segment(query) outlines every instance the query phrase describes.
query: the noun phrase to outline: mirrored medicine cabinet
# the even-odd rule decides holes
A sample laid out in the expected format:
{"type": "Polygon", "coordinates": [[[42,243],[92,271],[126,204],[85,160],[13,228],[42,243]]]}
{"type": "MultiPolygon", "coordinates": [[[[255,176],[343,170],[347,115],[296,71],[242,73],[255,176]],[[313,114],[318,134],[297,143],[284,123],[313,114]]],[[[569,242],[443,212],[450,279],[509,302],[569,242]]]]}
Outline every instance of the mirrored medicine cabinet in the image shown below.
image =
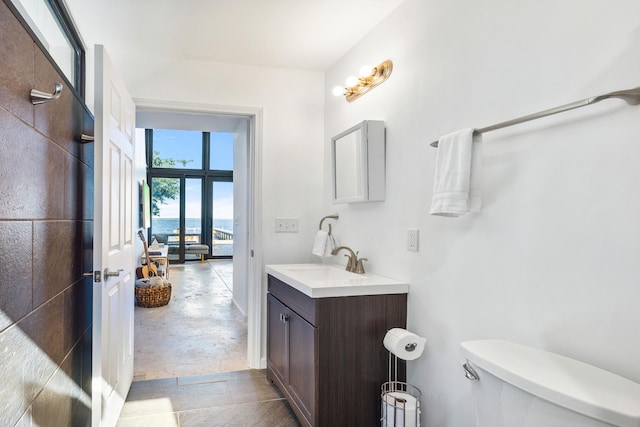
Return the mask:
{"type": "Polygon", "coordinates": [[[350,203],[374,201],[382,201],[385,197],[385,130],[383,121],[366,120],[337,135],[331,139],[332,163],[332,195],[333,203],[350,203]]]}

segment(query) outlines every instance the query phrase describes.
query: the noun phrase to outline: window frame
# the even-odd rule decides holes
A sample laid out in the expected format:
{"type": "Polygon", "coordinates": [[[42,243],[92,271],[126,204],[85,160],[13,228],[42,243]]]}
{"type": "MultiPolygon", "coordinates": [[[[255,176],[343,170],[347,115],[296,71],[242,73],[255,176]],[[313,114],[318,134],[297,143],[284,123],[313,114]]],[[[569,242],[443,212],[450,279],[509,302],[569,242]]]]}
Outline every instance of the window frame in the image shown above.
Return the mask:
{"type": "MultiPolygon", "coordinates": [[[[201,241],[210,245],[210,251],[214,250],[207,238],[212,234],[211,226],[212,214],[210,208],[212,197],[211,189],[214,182],[234,182],[234,170],[220,170],[210,169],[211,131],[199,131],[202,135],[202,152],[203,158],[202,167],[197,169],[177,168],[153,168],[153,133],[155,129],[145,128],[145,153],[147,165],[147,181],[151,187],[151,193],[153,193],[153,178],[175,178],[180,180],[180,235],[179,258],[173,262],[181,263],[185,262],[185,246],[184,235],[185,219],[183,215],[185,211],[185,185],[186,179],[202,179],[201,212],[201,241]]],[[[209,254],[206,259],[232,259],[233,255],[213,255],[209,254]]],[[[150,240],[153,233],[153,225],[148,231],[150,240]]]]}
{"type": "Polygon", "coordinates": [[[23,16],[18,7],[14,4],[12,0],[4,0],[5,3],[29,34],[33,40],[54,67],[58,73],[66,82],[68,87],[83,101],[85,100],[86,66],[86,54],[84,45],[77,29],[65,5],[63,0],[41,0],[48,5],[54,18],[58,23],[63,34],[69,43],[73,52],[74,58],[73,70],[74,72],[74,80],[72,83],[51,55],[36,32],[31,26],[27,19],[23,16]]]}

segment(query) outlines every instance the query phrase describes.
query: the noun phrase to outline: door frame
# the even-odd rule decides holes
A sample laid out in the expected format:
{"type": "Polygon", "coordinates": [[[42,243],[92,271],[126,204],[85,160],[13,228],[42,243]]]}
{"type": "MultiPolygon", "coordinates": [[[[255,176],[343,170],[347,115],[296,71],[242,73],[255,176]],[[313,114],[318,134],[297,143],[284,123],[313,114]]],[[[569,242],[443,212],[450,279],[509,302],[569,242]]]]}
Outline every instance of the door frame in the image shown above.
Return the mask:
{"type": "Polygon", "coordinates": [[[246,275],[247,279],[247,357],[248,367],[252,369],[261,369],[266,367],[266,361],[262,359],[263,325],[264,310],[262,278],[262,186],[262,134],[263,112],[262,108],[228,106],[155,100],[134,98],[136,108],[148,111],[209,114],[214,115],[234,115],[250,117],[249,133],[247,191],[248,196],[246,217],[248,234],[246,251],[247,267],[246,275]]]}

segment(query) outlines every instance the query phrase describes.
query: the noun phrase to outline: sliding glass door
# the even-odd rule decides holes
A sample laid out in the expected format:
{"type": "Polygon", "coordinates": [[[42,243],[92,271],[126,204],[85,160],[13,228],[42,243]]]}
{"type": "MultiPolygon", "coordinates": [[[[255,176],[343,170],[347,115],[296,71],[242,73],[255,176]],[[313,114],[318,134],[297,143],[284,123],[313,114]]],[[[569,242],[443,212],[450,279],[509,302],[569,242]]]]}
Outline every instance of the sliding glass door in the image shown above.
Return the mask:
{"type": "Polygon", "coordinates": [[[209,204],[211,214],[209,223],[211,227],[211,240],[212,256],[217,257],[233,256],[234,223],[233,204],[233,182],[229,182],[210,180],[210,191],[207,203],[209,204]]]}
{"type": "MultiPolygon", "coordinates": [[[[185,207],[184,211],[185,223],[185,234],[183,238],[181,236],[181,242],[184,242],[185,249],[184,260],[197,260],[201,258],[202,253],[189,249],[196,247],[192,245],[202,245],[203,241],[202,224],[203,217],[202,212],[203,205],[202,200],[202,178],[185,178],[185,207]]],[[[210,247],[200,249],[206,250],[205,257],[210,255],[210,247]]]]}
{"type": "Polygon", "coordinates": [[[169,246],[169,259],[173,261],[179,261],[180,225],[180,204],[181,196],[183,193],[180,177],[153,177],[151,180],[151,204],[152,208],[151,227],[152,239],[169,246]]]}

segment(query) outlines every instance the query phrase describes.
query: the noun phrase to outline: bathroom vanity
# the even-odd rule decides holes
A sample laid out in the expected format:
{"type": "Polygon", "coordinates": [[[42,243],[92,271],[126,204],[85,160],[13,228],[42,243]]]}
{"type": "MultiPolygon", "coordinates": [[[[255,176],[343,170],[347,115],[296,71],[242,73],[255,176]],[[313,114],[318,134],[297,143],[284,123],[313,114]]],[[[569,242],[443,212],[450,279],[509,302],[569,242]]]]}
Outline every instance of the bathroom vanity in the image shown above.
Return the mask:
{"type": "MultiPolygon", "coordinates": [[[[392,279],[370,274],[361,275],[348,272],[339,267],[316,264],[267,265],[268,280],[267,313],[267,376],[283,393],[303,426],[371,426],[380,424],[380,386],[388,380],[389,356],[382,342],[387,330],[396,327],[405,329],[408,285],[392,279]]],[[[400,364],[400,382],[405,380],[404,364],[400,364]]]]}

